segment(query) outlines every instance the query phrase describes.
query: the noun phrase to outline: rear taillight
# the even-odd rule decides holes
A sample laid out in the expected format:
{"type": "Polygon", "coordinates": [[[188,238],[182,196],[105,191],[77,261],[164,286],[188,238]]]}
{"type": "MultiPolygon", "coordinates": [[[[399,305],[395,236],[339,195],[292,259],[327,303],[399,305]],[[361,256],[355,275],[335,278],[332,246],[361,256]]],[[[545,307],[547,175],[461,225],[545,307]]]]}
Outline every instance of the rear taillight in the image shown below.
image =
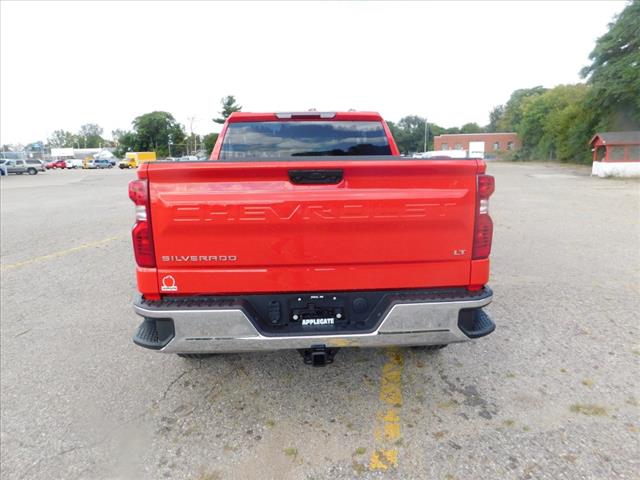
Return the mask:
{"type": "Polygon", "coordinates": [[[474,233],[473,250],[473,260],[484,259],[489,256],[491,250],[493,231],[493,223],[489,213],[489,198],[495,189],[495,181],[493,176],[481,174],[477,176],[477,191],[476,214],[474,233]]]}
{"type": "Polygon", "coordinates": [[[148,186],[146,180],[134,180],[129,183],[129,196],[135,205],[135,223],[132,232],[133,245],[136,262],[140,267],[154,267],[156,266],[149,212],[148,186]]]}

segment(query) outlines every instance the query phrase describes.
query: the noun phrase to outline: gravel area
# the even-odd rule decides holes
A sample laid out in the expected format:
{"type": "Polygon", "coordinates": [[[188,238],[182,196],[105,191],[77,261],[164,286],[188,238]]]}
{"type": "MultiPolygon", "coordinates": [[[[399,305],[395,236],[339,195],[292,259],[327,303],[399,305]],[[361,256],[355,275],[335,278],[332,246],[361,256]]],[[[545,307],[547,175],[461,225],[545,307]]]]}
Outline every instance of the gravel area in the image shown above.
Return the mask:
{"type": "Polygon", "coordinates": [[[3,479],[175,478],[204,480],[245,478],[278,479],[392,478],[467,479],[637,479],[640,471],[640,341],[640,185],[639,181],[591,178],[586,168],[543,163],[523,164],[489,163],[497,184],[491,207],[495,225],[491,284],[496,297],[488,309],[498,330],[479,341],[453,345],[436,353],[413,349],[386,350],[342,349],[331,366],[319,369],[305,366],[297,352],[229,355],[191,361],[138,348],[130,341],[139,320],[130,307],[136,291],[129,235],[134,213],[125,188],[134,171],[52,171],[34,176],[11,176],[0,179],[1,200],[0,397],[1,406],[0,469],[3,479]],[[392,419],[383,393],[386,387],[397,395],[392,419]],[[391,384],[384,375],[399,371],[391,384]],[[393,450],[395,459],[383,457],[393,450]]]}

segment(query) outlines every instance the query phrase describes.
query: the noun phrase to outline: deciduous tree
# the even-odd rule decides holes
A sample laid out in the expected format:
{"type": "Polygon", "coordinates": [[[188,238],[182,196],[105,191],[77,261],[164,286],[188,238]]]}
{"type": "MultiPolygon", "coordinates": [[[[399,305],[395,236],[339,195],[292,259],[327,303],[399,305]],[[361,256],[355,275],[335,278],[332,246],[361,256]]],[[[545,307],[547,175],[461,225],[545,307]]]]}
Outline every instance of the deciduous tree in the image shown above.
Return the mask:
{"type": "Polygon", "coordinates": [[[76,140],[75,135],[71,132],[60,129],[61,130],[55,130],[52,134],[47,140],[47,146],[50,148],[69,148],[74,147],[76,140]]]}
{"type": "Polygon", "coordinates": [[[80,147],[85,148],[96,148],[102,146],[105,142],[102,136],[103,132],[103,128],[96,124],[89,123],[81,126],[79,131],[77,135],[78,142],[80,143],[80,147]]]}
{"type": "Polygon", "coordinates": [[[581,74],[592,88],[588,96],[588,105],[600,115],[599,126],[604,129],[627,130],[640,128],[640,0],[633,0],[609,25],[609,30],[596,41],[596,45],[589,57],[592,63],[582,69],[581,74]]]}
{"type": "MultiPolygon", "coordinates": [[[[132,142],[135,146],[135,151],[155,151],[160,157],[169,155],[169,143],[176,144],[183,144],[185,137],[184,129],[175,119],[170,113],[161,111],[154,111],[135,118],[132,123],[135,140],[132,142]]],[[[132,140],[132,137],[126,140],[132,140]]]]}
{"type": "Polygon", "coordinates": [[[219,135],[218,133],[211,133],[206,135],[205,135],[203,140],[204,148],[207,153],[208,156],[210,156],[219,135]]]}

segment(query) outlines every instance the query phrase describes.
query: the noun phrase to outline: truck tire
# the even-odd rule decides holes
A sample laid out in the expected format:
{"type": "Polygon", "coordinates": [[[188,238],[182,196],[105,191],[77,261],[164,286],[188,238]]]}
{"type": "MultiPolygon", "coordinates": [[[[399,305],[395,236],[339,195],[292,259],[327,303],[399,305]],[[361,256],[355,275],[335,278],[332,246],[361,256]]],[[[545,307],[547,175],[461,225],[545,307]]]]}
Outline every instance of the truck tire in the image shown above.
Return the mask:
{"type": "Polygon", "coordinates": [[[213,356],[216,354],[177,354],[179,357],[191,359],[199,359],[208,358],[213,356]]]}
{"type": "Polygon", "coordinates": [[[29,175],[36,175],[38,173],[36,169],[32,167],[27,170],[27,171],[29,175]]]}

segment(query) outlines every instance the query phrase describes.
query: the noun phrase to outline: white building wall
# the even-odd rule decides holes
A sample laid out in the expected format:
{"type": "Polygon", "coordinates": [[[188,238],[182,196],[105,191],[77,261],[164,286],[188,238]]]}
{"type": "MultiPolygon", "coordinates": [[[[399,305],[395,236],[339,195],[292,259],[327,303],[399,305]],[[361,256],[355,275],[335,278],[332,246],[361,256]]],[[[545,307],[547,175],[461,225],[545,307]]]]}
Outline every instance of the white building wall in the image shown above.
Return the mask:
{"type": "Polygon", "coordinates": [[[618,177],[640,177],[640,162],[593,162],[592,171],[592,175],[600,177],[607,177],[611,176],[618,177]]]}

